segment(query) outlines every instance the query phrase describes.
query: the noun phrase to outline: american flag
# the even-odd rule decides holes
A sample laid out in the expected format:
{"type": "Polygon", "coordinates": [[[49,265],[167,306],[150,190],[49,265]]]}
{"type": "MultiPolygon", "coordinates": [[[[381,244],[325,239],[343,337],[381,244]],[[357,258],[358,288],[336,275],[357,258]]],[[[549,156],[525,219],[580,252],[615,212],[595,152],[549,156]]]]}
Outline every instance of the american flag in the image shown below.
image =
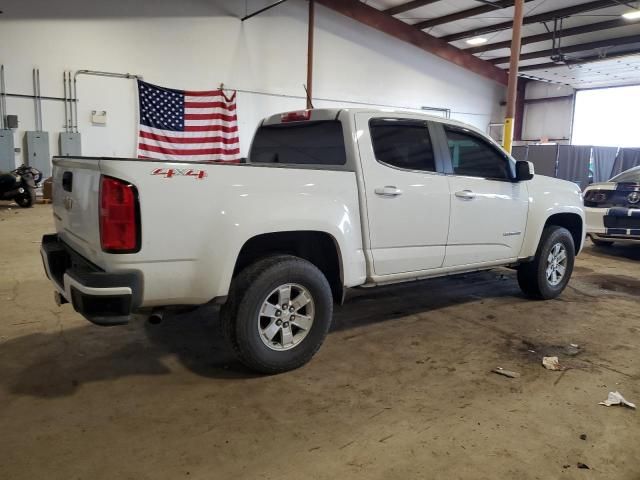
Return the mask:
{"type": "Polygon", "coordinates": [[[185,91],[160,87],[138,80],[138,89],[140,120],[139,131],[138,158],[144,158],[177,161],[238,161],[240,156],[235,97],[235,92],[228,98],[222,89],[207,91],[185,91]]]}

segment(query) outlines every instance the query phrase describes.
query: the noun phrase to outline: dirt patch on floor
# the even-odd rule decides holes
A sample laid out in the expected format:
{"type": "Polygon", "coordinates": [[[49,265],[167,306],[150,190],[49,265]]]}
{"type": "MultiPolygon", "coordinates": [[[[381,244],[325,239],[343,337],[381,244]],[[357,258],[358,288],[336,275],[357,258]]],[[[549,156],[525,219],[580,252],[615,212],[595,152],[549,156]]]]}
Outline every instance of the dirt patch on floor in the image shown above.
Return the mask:
{"type": "Polygon", "coordinates": [[[580,275],[593,273],[593,269],[582,266],[581,266],[578,265],[574,266],[574,274],[578,274],[580,275]]]}
{"type": "Polygon", "coordinates": [[[622,293],[635,296],[640,296],[640,281],[639,279],[627,276],[606,274],[600,273],[580,277],[581,281],[587,282],[595,285],[599,288],[605,290],[622,293]]]}
{"type": "Polygon", "coordinates": [[[542,362],[544,357],[558,357],[561,366],[563,370],[572,369],[586,369],[591,368],[592,364],[588,361],[588,352],[584,346],[569,342],[565,345],[555,344],[548,344],[534,340],[511,338],[507,340],[507,348],[519,357],[529,363],[531,363],[543,368],[542,362]]]}

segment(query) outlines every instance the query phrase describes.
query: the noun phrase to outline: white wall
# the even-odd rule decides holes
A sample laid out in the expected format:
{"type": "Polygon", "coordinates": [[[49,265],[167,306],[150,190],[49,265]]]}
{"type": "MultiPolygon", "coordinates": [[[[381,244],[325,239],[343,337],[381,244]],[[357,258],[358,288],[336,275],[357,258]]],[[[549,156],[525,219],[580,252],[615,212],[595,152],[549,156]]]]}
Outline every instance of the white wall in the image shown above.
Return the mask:
{"type": "MultiPolygon", "coordinates": [[[[146,81],[169,87],[195,90],[216,88],[222,81],[229,87],[270,93],[274,96],[245,93],[238,94],[238,111],[242,154],[246,155],[253,131],[259,119],[275,112],[305,108],[303,85],[306,80],[306,1],[292,0],[242,24],[236,15],[244,13],[244,2],[203,0],[137,0],[47,2],[43,0],[23,0],[7,7],[0,23],[0,63],[5,64],[7,92],[32,94],[31,68],[38,66],[41,73],[42,95],[62,97],[63,93],[62,74],[64,70],[90,69],[141,74],[146,81]],[[290,98],[277,95],[292,95],[300,98],[290,98]]],[[[315,106],[361,106],[347,101],[417,108],[431,106],[452,109],[452,117],[471,123],[485,130],[489,122],[500,118],[499,103],[504,97],[504,87],[319,6],[317,10],[314,97],[339,101],[315,100],[315,106]]],[[[136,134],[135,83],[131,80],[90,77],[78,77],[79,114],[78,123],[83,139],[83,154],[99,156],[131,156],[135,154],[136,134]],[[89,122],[91,110],[107,110],[107,126],[94,126],[89,122]]],[[[51,154],[58,154],[58,132],[63,130],[64,112],[61,102],[43,101],[44,130],[51,132],[51,154]]],[[[16,146],[22,146],[23,131],[34,129],[33,101],[7,98],[8,113],[19,115],[20,127],[15,133],[16,146]]],[[[249,10],[255,9],[266,1],[249,1],[249,10]]],[[[21,155],[16,155],[16,163],[22,162],[21,155]]]]}
{"type": "MultiPolygon", "coordinates": [[[[573,99],[565,99],[548,102],[527,104],[525,106],[523,129],[523,140],[538,141],[545,138],[558,143],[569,143],[571,136],[571,128],[573,113],[573,99]]],[[[525,99],[535,99],[573,95],[574,89],[568,86],[536,81],[527,82],[525,99]]]]}

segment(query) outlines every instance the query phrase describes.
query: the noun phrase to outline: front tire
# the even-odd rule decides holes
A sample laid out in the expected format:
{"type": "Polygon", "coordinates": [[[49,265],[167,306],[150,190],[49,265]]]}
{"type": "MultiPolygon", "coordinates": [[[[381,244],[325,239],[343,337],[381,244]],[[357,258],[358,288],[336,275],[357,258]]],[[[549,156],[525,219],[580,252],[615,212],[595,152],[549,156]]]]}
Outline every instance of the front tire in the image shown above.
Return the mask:
{"type": "Polygon", "coordinates": [[[225,334],[242,363],[251,369],[261,373],[274,374],[295,369],[307,363],[322,345],[331,324],[333,304],[332,293],[327,279],[317,267],[304,259],[287,255],[279,255],[260,260],[246,268],[233,280],[229,297],[221,312],[221,318],[225,334]]]}
{"type": "Polygon", "coordinates": [[[548,226],[544,228],[534,260],[519,266],[517,278],[521,290],[530,298],[546,300],[556,298],[565,288],[572,274],[575,257],[575,247],[572,235],[567,229],[557,226],[548,226]]]}

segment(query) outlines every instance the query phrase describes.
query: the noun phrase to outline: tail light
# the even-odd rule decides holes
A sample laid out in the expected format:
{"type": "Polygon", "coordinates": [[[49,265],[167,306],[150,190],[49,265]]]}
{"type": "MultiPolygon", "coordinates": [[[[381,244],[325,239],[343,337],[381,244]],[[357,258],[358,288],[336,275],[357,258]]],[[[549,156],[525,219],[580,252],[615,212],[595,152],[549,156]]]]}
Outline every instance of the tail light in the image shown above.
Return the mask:
{"type": "Polygon", "coordinates": [[[308,121],[311,116],[311,110],[302,110],[298,111],[294,111],[281,114],[281,122],[284,123],[294,122],[301,121],[308,121]]]}
{"type": "Polygon", "coordinates": [[[140,223],[138,197],[136,188],[128,182],[107,176],[101,176],[100,191],[100,208],[99,213],[101,246],[103,251],[111,253],[134,253],[140,250],[140,223]]]}

